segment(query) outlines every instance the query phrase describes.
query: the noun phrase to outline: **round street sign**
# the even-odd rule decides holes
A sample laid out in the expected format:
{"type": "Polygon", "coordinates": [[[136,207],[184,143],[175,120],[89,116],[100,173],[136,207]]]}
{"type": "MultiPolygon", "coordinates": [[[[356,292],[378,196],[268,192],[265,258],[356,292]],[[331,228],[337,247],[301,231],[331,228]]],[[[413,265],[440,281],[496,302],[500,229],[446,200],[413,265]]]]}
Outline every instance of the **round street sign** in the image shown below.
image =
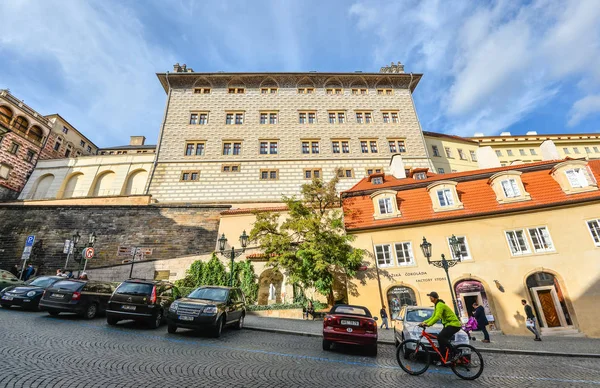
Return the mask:
{"type": "Polygon", "coordinates": [[[92,247],[87,247],[89,248],[85,248],[83,254],[84,252],[84,258],[87,259],[92,259],[94,256],[94,248],[92,247]]]}

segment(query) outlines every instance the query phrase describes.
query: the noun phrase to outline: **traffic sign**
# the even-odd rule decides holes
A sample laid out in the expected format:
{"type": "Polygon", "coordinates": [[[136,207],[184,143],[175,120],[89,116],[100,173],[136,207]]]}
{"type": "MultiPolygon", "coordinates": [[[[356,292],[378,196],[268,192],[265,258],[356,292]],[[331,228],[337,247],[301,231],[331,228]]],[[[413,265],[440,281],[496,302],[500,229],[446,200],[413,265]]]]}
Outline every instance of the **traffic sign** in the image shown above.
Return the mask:
{"type": "Polygon", "coordinates": [[[29,259],[30,255],[30,253],[23,253],[21,257],[21,260],[27,261],[29,259]]]}
{"type": "Polygon", "coordinates": [[[64,246],[63,249],[63,253],[65,254],[72,253],[72,245],[71,240],[65,240],[64,246]]]}
{"type": "Polygon", "coordinates": [[[83,250],[83,257],[87,260],[92,259],[94,256],[94,248],[92,247],[88,247],[83,250]]]}
{"type": "Polygon", "coordinates": [[[27,247],[31,247],[33,246],[35,241],[35,236],[33,235],[31,235],[27,237],[26,244],[25,246],[27,247]]]}
{"type": "Polygon", "coordinates": [[[32,247],[30,246],[25,246],[23,253],[31,253],[32,249],[32,247]]]}

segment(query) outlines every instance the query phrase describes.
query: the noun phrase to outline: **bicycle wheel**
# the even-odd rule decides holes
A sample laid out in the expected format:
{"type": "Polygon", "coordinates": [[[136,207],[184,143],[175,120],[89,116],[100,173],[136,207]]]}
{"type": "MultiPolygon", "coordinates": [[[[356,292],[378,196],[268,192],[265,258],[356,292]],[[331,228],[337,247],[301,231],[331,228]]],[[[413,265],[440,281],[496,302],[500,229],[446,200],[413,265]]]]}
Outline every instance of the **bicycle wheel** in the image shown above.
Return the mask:
{"type": "Polygon", "coordinates": [[[477,349],[470,345],[458,345],[454,347],[460,356],[456,361],[451,364],[451,368],[456,375],[462,379],[469,380],[473,380],[477,378],[482,374],[484,367],[484,361],[477,349]]]}
{"type": "Polygon", "coordinates": [[[399,366],[407,373],[411,375],[419,375],[424,373],[428,368],[430,364],[430,354],[421,342],[414,340],[405,340],[396,348],[396,356],[399,366]]]}

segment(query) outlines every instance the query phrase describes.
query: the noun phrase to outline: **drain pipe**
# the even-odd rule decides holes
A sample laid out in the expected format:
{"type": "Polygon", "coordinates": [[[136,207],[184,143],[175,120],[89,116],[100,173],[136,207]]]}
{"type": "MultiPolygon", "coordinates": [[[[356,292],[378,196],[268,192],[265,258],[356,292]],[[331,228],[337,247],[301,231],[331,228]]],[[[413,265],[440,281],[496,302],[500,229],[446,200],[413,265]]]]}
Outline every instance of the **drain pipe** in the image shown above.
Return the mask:
{"type": "Polygon", "coordinates": [[[145,192],[145,195],[149,195],[150,187],[157,167],[161,146],[163,135],[169,108],[172,89],[169,82],[169,73],[167,70],[166,75],[166,79],[168,87],[168,96],[167,101],[164,112],[163,120],[161,128],[159,135],[152,171],[148,180],[145,192]]]}

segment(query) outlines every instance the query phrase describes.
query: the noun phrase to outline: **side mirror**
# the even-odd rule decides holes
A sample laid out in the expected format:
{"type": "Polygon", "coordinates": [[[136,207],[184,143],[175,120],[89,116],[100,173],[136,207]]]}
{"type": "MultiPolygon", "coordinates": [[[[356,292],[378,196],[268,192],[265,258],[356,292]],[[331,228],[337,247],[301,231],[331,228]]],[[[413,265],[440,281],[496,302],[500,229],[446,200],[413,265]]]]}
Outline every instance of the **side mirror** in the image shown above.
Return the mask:
{"type": "Polygon", "coordinates": [[[374,320],[377,321],[378,321],[378,317],[374,317],[374,320]]]}

